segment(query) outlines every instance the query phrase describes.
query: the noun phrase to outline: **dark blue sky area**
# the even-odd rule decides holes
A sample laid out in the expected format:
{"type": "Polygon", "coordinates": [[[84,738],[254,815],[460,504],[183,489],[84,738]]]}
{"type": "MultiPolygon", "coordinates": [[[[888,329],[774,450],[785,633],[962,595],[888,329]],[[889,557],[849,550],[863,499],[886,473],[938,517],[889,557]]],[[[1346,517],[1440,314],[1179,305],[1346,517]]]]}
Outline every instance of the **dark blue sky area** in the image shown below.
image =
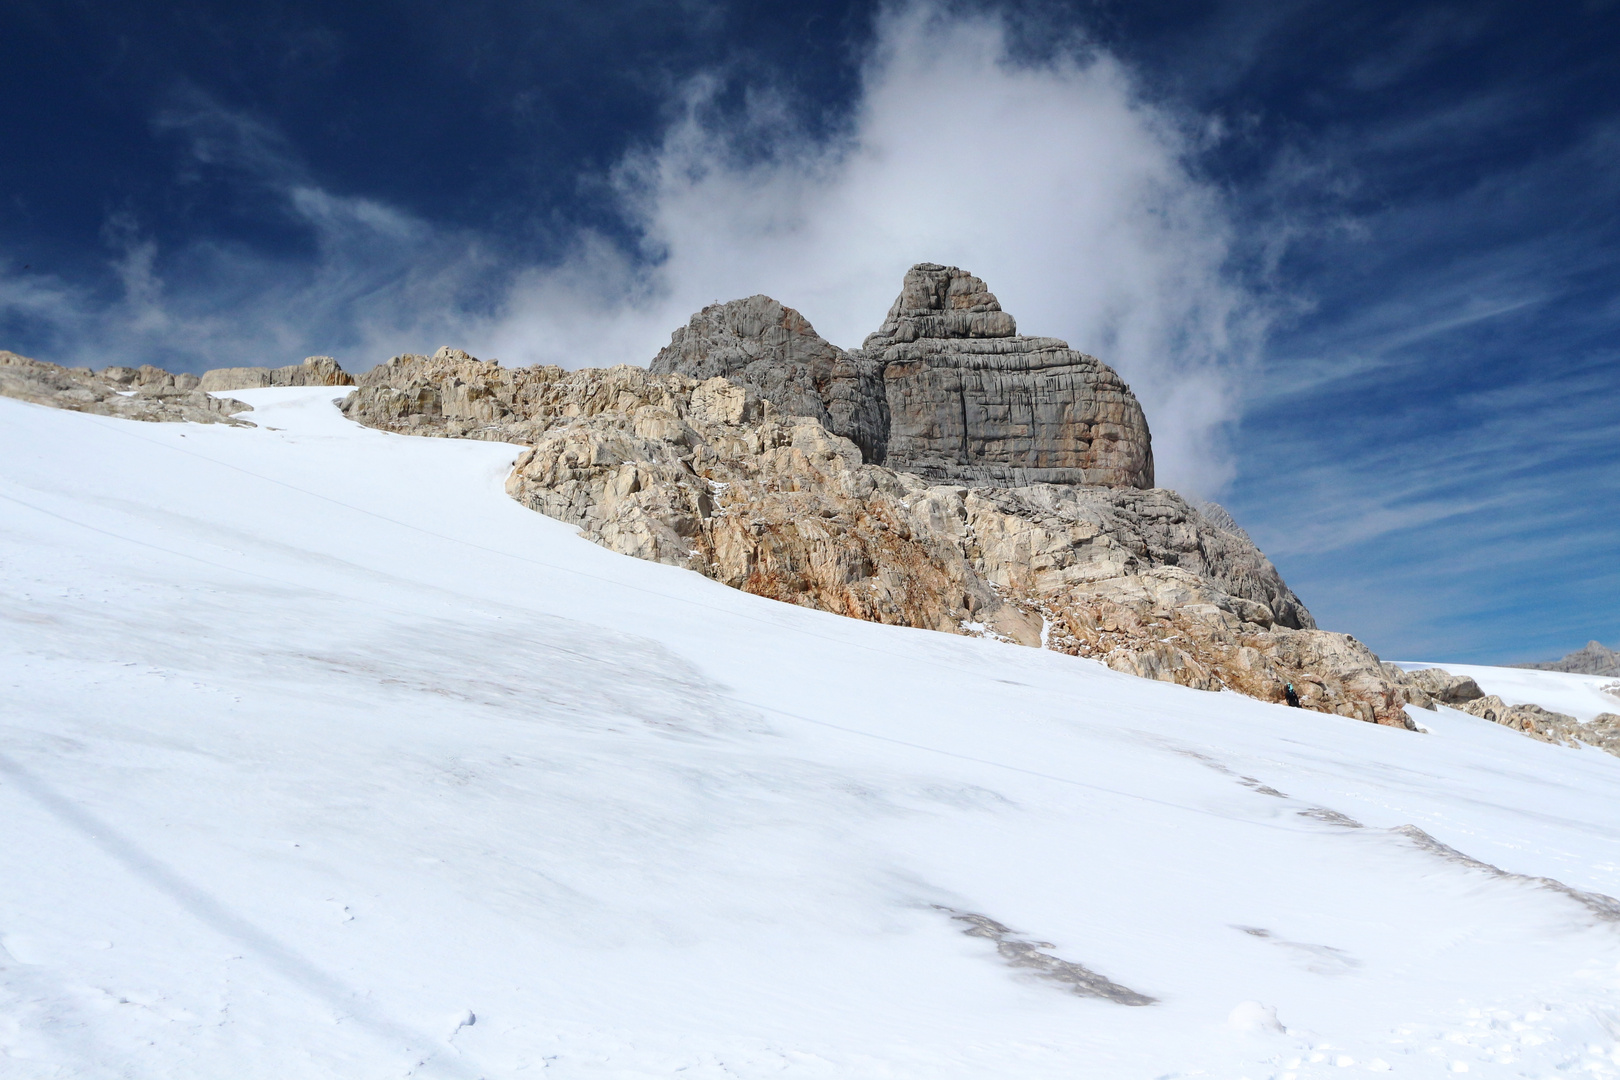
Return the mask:
{"type": "MultiPolygon", "coordinates": [[[[1245,523],[1327,628],[1350,631],[1390,658],[1493,662],[1544,658],[1620,634],[1620,10],[1615,3],[1098,2],[949,7],[1004,18],[1017,64],[1102,53],[1119,59],[1141,100],[1179,125],[1188,170],[1219,204],[1235,238],[1224,275],[1266,312],[1264,341],[1235,378],[1236,409],[1221,433],[1237,475],[1217,496],[1245,523]]],[[[386,357],[349,355],[389,317],[367,299],[387,293],[476,315],[496,311],[524,270],[562,262],[587,228],[632,261],[658,261],[615,178],[625,162],[659,144],[700,82],[708,115],[768,116],[803,141],[836,143],[857,123],[879,8],[855,3],[103,3],[15,0],[0,9],[0,65],[9,87],[0,120],[0,347],[66,363],[152,361],[179,368],[295,359],[305,351],[334,351],[353,369],[386,357]],[[450,286],[414,287],[423,265],[454,247],[465,269],[450,286]],[[304,303],[313,282],[338,300],[298,321],[263,313],[304,303]],[[368,224],[334,272],[332,251],[358,220],[368,224]]],[[[1009,151],[978,133],[954,137],[949,86],[926,119],[939,127],[941,162],[1009,151]]]]}

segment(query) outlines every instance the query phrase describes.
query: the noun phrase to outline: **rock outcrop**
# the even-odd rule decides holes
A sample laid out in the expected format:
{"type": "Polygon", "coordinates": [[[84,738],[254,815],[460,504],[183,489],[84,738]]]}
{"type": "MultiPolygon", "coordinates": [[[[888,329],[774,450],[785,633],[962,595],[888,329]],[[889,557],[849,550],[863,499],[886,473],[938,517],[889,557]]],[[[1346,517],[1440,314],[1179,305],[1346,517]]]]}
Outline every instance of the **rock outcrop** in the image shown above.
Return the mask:
{"type": "Polygon", "coordinates": [[[251,411],[251,406],[238,400],[211,396],[214,392],[275,386],[346,386],[355,382],[331,357],[318,356],[281,368],[231,368],[211,370],[202,375],[169,372],[147,364],[140,367],[110,366],[97,372],[84,368],[68,368],[0,350],[0,395],[58,408],[143,421],[218,423],[252,426],[245,421],[232,418],[232,414],[251,411]]]}
{"type": "Polygon", "coordinates": [[[763,295],[711,306],[696,314],[651,363],[655,374],[681,373],[700,380],[721,375],[751,389],[786,412],[811,417],[860,446],[864,460],[940,481],[970,486],[1018,487],[1036,483],[1153,488],[1151,438],[1141,407],[1127,385],[1108,366],[1054,338],[1024,337],[981,280],[958,268],[926,263],[911,268],[883,325],[856,351],[844,351],[820,338],[800,314],[763,295]]]}
{"type": "Polygon", "coordinates": [[[924,263],[911,268],[883,326],[863,343],[862,352],[881,366],[890,424],[885,464],[940,481],[1010,487],[1046,483],[1153,488],[1154,477],[1150,435],[1141,407],[1128,387],[1109,366],[1055,338],[1024,337],[981,280],[958,268],[924,263]]]}
{"type": "Polygon", "coordinates": [[[867,462],[883,463],[890,424],[883,394],[881,369],[874,362],[836,347],[819,336],[803,315],[762,294],[706,307],[673,333],[670,344],[660,351],[649,366],[654,374],[679,373],[701,381],[720,375],[750,389],[786,414],[814,418],[830,431],[856,442],[867,462]]]}
{"type": "Polygon", "coordinates": [[[1439,668],[1422,669],[1404,673],[1390,664],[1390,675],[1408,685],[1418,688],[1438,703],[1460,707],[1484,697],[1484,693],[1473,679],[1465,676],[1455,676],[1439,668]]]}
{"type": "MultiPolygon", "coordinates": [[[[992,637],[1098,659],[1115,670],[1204,690],[1232,690],[1278,702],[1292,683],[1303,707],[1388,725],[1412,727],[1404,706],[1448,704],[1546,741],[1620,751],[1620,715],[1604,713],[1587,725],[1535,705],[1511,706],[1439,668],[1405,673],[1347,635],[1324,632],[1241,528],[1217,505],[1194,506],[1168,490],[1152,489],[1146,426],[1127,387],[1116,400],[1097,390],[1108,380],[1063,384],[1072,399],[1088,401],[1093,435],[1110,407],[1128,439],[1143,454],[1100,467],[1137,469],[1134,482],[992,484],[1003,475],[981,460],[951,483],[932,483],[938,470],[912,452],[887,409],[893,386],[915,377],[899,345],[984,339],[1025,343],[1002,356],[1068,352],[1065,345],[1020,337],[980,281],[955,269],[922,264],[873,342],[881,358],[843,352],[823,341],[797,313],[762,295],[704,309],[659,354],[660,373],[629,366],[568,372],[556,367],[509,369],[446,347],[431,357],[401,355],[353,380],[328,356],[278,369],[220,369],[199,377],[145,366],[74,370],[0,351],[0,394],[60,408],[140,420],[244,423],[229,416],[250,406],[208,394],[210,387],[358,385],[341,406],[356,421],[397,432],[527,443],[506,483],[509,494],[535,510],[579,526],[583,535],[621,553],[690,568],[745,591],[866,620],[992,637]]],[[[1561,662],[1526,666],[1578,671],[1616,655],[1595,642],[1561,662]]],[[[974,368],[953,345],[936,345],[934,370],[974,368]]],[[[1067,438],[1061,425],[1025,428],[1028,438],[1067,438]]],[[[914,411],[911,383],[897,397],[914,411]]]]}
{"type": "Polygon", "coordinates": [[[98,373],[85,369],[71,369],[0,350],[0,395],[57,408],[142,421],[216,423],[251,426],[231,415],[252,409],[242,401],[214,397],[200,389],[198,376],[170,373],[154,367],[109,367],[98,373]]]}
{"type": "Polygon", "coordinates": [[[1555,712],[1535,704],[1508,705],[1497,695],[1482,696],[1456,705],[1463,711],[1513,729],[1540,740],[1566,746],[1593,745],[1620,757],[1620,715],[1604,712],[1585,724],[1570,715],[1555,712]]]}
{"type": "Polygon", "coordinates": [[[1593,639],[1584,647],[1565,656],[1560,660],[1512,665],[1521,668],[1605,676],[1620,676],[1620,652],[1610,649],[1593,639]]]}
{"type": "Polygon", "coordinates": [[[356,380],[341,368],[334,358],[327,356],[311,356],[301,363],[278,368],[244,367],[214,369],[206,372],[201,376],[199,389],[212,392],[273,387],[333,386],[352,386],[356,380]]]}
{"type": "Polygon", "coordinates": [[[433,357],[403,356],[363,374],[342,408],[352,419],[393,431],[527,443],[507,483],[511,496],[616,551],[689,568],[751,593],[873,621],[987,636],[1096,658],[1120,670],[1203,689],[1232,689],[1277,702],[1292,681],[1307,708],[1405,727],[1405,703],[1430,704],[1426,695],[1392,675],[1354,638],[1315,630],[1309,614],[1247,537],[1215,526],[1172,491],[1042,485],[1000,490],[931,482],[924,477],[866,463],[860,448],[815,418],[789,414],[750,387],[720,376],[701,379],[628,367],[567,372],[555,367],[510,369],[444,348],[433,357]]]}

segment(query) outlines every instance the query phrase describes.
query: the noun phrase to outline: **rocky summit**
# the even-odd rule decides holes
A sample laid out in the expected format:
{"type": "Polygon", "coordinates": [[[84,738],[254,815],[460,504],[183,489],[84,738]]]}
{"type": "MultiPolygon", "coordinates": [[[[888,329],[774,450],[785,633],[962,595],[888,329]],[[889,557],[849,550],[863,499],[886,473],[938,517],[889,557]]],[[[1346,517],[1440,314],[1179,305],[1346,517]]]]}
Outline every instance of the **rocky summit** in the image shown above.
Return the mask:
{"type": "Polygon", "coordinates": [[[829,430],[854,442],[867,462],[882,463],[886,457],[890,423],[880,367],[866,357],[840,349],[819,336],[800,313],[763,294],[706,307],[673,333],[671,342],[655,356],[649,368],[655,374],[677,373],[702,381],[719,375],[746,387],[787,414],[814,418],[829,430]]]}
{"type": "MultiPolygon", "coordinates": [[[[1447,703],[1555,742],[1584,737],[1560,716],[1504,708],[1471,681],[1433,669],[1412,674],[1385,663],[1352,636],[1321,630],[1266,557],[1224,510],[1154,487],[1150,435],[1138,401],[1111,368],[1055,339],[1022,336],[983,281],[958,268],[926,263],[911,268],[883,325],[853,352],[825,342],[799,313],[764,295],[713,305],[695,314],[647,368],[508,368],[447,347],[430,356],[402,355],[361,375],[341,408],[359,423],[400,433],[509,442],[525,446],[505,484],[510,496],[617,552],[688,568],[753,594],[871,621],[982,636],[1093,658],[1118,671],[1204,690],[1231,690],[1276,703],[1293,695],[1303,708],[1410,728],[1405,706],[1447,703]]],[[[139,419],[225,421],[247,406],[207,393],[249,387],[348,385],[352,379],[328,356],[281,368],[220,368],[201,377],[119,367],[92,374],[0,353],[0,393],[50,405],[139,419]]],[[[1620,740],[1606,730],[1601,744],[1620,753],[1620,740]]]]}
{"type": "Polygon", "coordinates": [[[1143,411],[1130,389],[1109,366],[1055,338],[1024,337],[982,280],[959,268],[923,262],[909,271],[883,325],[857,350],[845,351],[820,338],[801,314],[763,295],[711,306],[693,316],[651,363],[654,374],[678,373],[701,379],[720,375],[748,387],[787,413],[814,417],[861,448],[864,460],[940,481],[971,486],[1015,487],[1043,483],[1149,489],[1154,485],[1151,439],[1143,411]]]}

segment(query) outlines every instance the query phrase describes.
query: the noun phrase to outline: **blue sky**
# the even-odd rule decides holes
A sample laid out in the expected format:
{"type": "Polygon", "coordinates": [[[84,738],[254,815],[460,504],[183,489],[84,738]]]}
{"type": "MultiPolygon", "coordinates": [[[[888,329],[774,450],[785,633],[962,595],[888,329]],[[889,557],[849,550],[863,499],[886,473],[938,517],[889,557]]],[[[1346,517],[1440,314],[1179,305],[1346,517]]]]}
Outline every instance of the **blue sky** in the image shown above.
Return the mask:
{"type": "Polygon", "coordinates": [[[1095,2],[983,4],[62,2],[15,2],[0,10],[0,54],[13,89],[0,121],[0,347],[68,364],[148,362],[185,370],[334,353],[351,369],[450,342],[511,363],[643,363],[696,306],[762,290],[804,311],[830,339],[850,347],[878,323],[910,262],[953,261],[985,276],[1026,332],[1058,335],[1118,366],[1147,404],[1165,484],[1227,504],[1327,627],[1354,633],[1387,657],[1485,662],[1551,658],[1594,638],[1620,642],[1620,30],[1616,3],[1095,2]]]}

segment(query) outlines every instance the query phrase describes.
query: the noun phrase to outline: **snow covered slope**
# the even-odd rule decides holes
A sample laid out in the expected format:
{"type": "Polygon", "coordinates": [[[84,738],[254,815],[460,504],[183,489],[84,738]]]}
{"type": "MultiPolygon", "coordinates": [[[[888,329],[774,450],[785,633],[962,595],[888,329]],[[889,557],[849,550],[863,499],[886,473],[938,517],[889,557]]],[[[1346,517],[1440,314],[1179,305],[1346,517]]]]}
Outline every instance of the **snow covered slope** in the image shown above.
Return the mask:
{"type": "Polygon", "coordinates": [[[1546,745],[1456,712],[1423,715],[1426,735],[1139,680],[1055,653],[852,621],[740,594],[691,573],[610,554],[501,494],[512,446],[399,437],[351,426],[329,403],[338,389],[251,390],[256,430],[117,421],[0,401],[0,1076],[11,1077],[1077,1077],[1322,1077],[1388,1070],[1407,1077],[1620,1075],[1620,906],[1598,894],[1620,894],[1620,758],[1546,745]]]}

